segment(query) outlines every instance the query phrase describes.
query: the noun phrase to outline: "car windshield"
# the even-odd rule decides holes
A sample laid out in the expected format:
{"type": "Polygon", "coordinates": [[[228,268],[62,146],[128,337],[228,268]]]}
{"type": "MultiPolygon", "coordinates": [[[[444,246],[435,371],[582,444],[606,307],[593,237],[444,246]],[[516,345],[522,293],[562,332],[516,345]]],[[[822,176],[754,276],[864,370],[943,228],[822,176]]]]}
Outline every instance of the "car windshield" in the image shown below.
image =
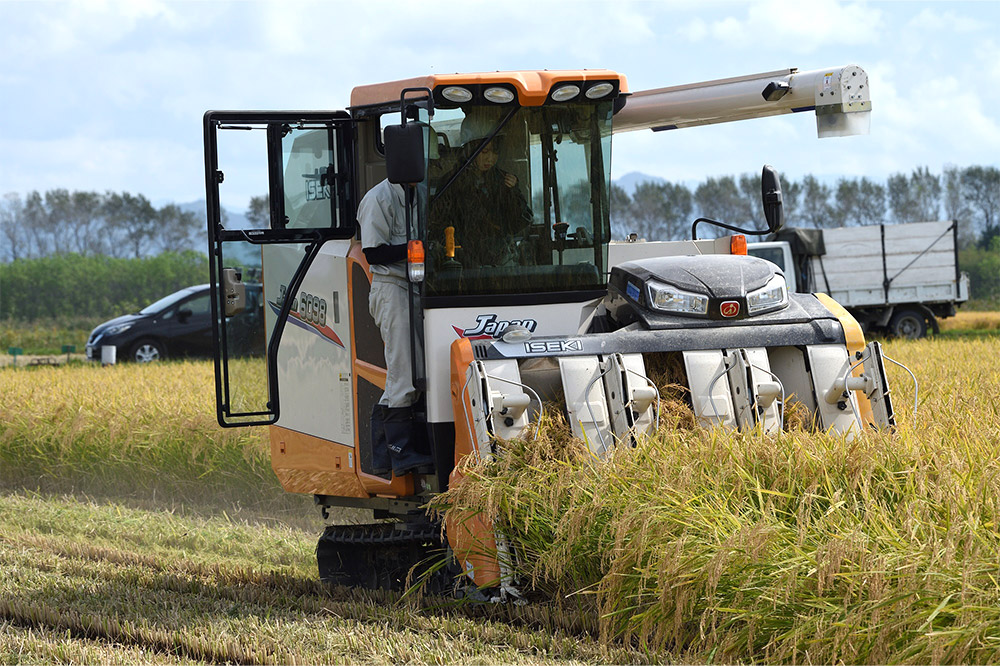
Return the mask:
{"type": "Polygon", "coordinates": [[[192,288],[187,288],[171,294],[157,301],[142,309],[139,313],[145,315],[154,314],[163,311],[181,300],[191,295],[195,290],[192,288]]]}
{"type": "Polygon", "coordinates": [[[426,294],[432,296],[529,293],[604,289],[609,231],[608,193],[610,172],[611,102],[534,107],[476,107],[437,110],[431,123],[433,141],[430,153],[428,187],[426,294]]]}

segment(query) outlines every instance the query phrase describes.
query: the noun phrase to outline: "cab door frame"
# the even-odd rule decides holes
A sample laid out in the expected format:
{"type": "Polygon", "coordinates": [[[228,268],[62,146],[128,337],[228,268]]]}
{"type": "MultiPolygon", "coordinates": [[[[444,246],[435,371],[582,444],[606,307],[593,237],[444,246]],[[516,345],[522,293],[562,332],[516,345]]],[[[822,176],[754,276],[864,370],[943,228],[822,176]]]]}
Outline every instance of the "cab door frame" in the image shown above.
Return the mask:
{"type": "Polygon", "coordinates": [[[296,294],[310,266],[327,240],[354,238],[357,228],[356,218],[357,196],[356,122],[347,111],[208,111],[203,118],[205,161],[205,171],[211,303],[213,356],[215,371],[217,420],[223,428],[274,424],[280,416],[277,356],[283,330],[291,309],[293,298],[284,298],[267,343],[266,356],[268,398],[265,409],[239,412],[232,408],[226,322],[222,305],[225,300],[220,280],[224,266],[223,243],[237,241],[256,245],[279,244],[306,244],[306,249],[288,285],[287,293],[296,294]],[[225,178],[218,161],[218,134],[224,130],[256,130],[266,130],[270,213],[269,227],[260,229],[226,229],[222,222],[219,186],[225,178]],[[289,227],[285,207],[285,189],[282,138],[292,129],[327,130],[329,147],[335,159],[325,173],[316,173],[320,187],[330,187],[330,226],[308,227],[289,227]]]}

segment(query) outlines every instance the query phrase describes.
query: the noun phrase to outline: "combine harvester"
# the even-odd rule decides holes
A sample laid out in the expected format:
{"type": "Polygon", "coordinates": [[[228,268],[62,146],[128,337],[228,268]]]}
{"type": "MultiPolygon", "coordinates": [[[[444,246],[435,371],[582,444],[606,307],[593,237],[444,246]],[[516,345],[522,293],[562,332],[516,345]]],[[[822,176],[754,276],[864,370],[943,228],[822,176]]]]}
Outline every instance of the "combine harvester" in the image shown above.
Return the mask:
{"type": "MultiPolygon", "coordinates": [[[[505,439],[531,435],[542,406],[561,402],[573,431],[600,457],[616,446],[631,445],[658,423],[659,394],[646,368],[665,363],[681,369],[692,411],[702,425],[780,431],[785,407],[795,400],[809,410],[816,428],[851,435],[868,426],[890,427],[894,418],[878,343],[866,344],[857,321],[825,294],[791,294],[778,267],[746,254],[745,235],[659,244],[662,256],[643,259],[642,242],[619,246],[609,266],[611,136],[620,131],[672,129],[814,110],[819,137],[867,133],[870,111],[867,74],[857,66],[804,72],[795,69],[629,94],[624,75],[604,70],[437,75],[355,88],[347,112],[207,112],[204,125],[218,416],[223,427],[268,424],[274,471],[287,492],[312,494],[326,517],[329,507],[371,508],[378,523],[327,527],[316,550],[323,580],[367,587],[399,588],[411,567],[442,546],[440,527],[421,509],[431,497],[462,480],[454,468],[469,454],[490,458],[505,439]],[[386,382],[383,342],[368,310],[371,273],[361,249],[355,211],[362,195],[388,175],[414,195],[409,230],[410,342],[419,360],[411,370],[423,397],[416,410],[436,467],[433,474],[376,474],[373,465],[371,415],[386,382]],[[439,199],[484,150],[494,150],[531,210],[507,238],[482,239],[447,216],[439,199]],[[246,347],[227,319],[241,310],[241,270],[263,274],[268,341],[257,357],[233,358],[229,351],[246,347]],[[257,228],[230,228],[220,214],[220,201],[228,186],[238,195],[269,192],[269,218],[257,228]],[[463,259],[463,249],[486,240],[504,251],[491,266],[463,259]],[[260,155],[258,179],[238,186],[249,149],[260,155]]],[[[457,564],[476,585],[516,596],[508,543],[484,521],[473,519],[445,530],[457,564]]],[[[781,225],[781,193],[777,175],[765,166],[761,188],[770,232],[781,225]]],[[[458,204],[474,219],[485,202],[473,197],[458,204]]]]}

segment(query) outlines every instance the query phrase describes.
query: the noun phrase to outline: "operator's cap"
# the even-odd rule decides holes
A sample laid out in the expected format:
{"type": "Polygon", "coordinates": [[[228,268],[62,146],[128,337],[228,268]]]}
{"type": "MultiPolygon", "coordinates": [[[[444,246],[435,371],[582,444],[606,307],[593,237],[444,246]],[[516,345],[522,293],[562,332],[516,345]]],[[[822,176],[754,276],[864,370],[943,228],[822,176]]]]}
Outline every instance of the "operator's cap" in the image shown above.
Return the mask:
{"type": "Polygon", "coordinates": [[[495,129],[501,118],[496,110],[483,107],[470,107],[466,109],[466,114],[462,121],[460,133],[460,140],[462,144],[466,145],[472,142],[478,142],[485,138],[495,129]]]}

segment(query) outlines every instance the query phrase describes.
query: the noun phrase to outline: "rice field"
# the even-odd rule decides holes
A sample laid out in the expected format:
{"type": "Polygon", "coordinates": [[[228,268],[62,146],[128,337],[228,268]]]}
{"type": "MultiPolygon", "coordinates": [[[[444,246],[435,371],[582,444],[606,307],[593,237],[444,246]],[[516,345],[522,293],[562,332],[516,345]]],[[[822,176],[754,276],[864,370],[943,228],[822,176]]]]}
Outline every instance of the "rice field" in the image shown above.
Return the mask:
{"type": "Polygon", "coordinates": [[[78,365],[0,370],[0,645],[0,662],[156,663],[429,662],[479,663],[818,662],[986,663],[1000,660],[1000,367],[995,361],[1000,342],[998,313],[961,313],[976,335],[886,343],[886,353],[909,366],[921,383],[914,417],[914,389],[906,373],[890,369],[899,427],[894,434],[869,433],[855,441],[792,429],[777,437],[689,429],[680,415],[647,442],[596,466],[555,422],[541,440],[513,446],[496,462],[471,468],[468,484],[440,499],[439,511],[482,510],[519,542],[521,578],[536,589],[530,607],[450,608],[374,593],[323,590],[315,575],[314,550],[321,523],[310,498],[284,494],[271,473],[263,429],[220,429],[215,420],[211,363],[181,362],[148,367],[78,365]]]}
{"type": "Polygon", "coordinates": [[[1000,331],[1000,312],[959,310],[955,316],[940,321],[940,328],[943,333],[976,333],[1000,331]]]}
{"type": "Polygon", "coordinates": [[[894,434],[867,433],[857,440],[793,430],[776,437],[666,428],[633,451],[619,451],[608,465],[596,465],[555,426],[553,436],[511,450],[498,461],[468,469],[470,482],[440,499],[448,511],[480,509],[521,545],[520,576],[558,597],[583,591],[600,622],[602,640],[620,640],[694,661],[793,663],[996,663],[1000,657],[1000,407],[991,397],[1000,386],[1000,365],[988,361],[998,350],[997,340],[893,342],[886,351],[909,366],[922,379],[916,417],[913,412],[914,387],[893,374],[899,428],[894,434]]]}

